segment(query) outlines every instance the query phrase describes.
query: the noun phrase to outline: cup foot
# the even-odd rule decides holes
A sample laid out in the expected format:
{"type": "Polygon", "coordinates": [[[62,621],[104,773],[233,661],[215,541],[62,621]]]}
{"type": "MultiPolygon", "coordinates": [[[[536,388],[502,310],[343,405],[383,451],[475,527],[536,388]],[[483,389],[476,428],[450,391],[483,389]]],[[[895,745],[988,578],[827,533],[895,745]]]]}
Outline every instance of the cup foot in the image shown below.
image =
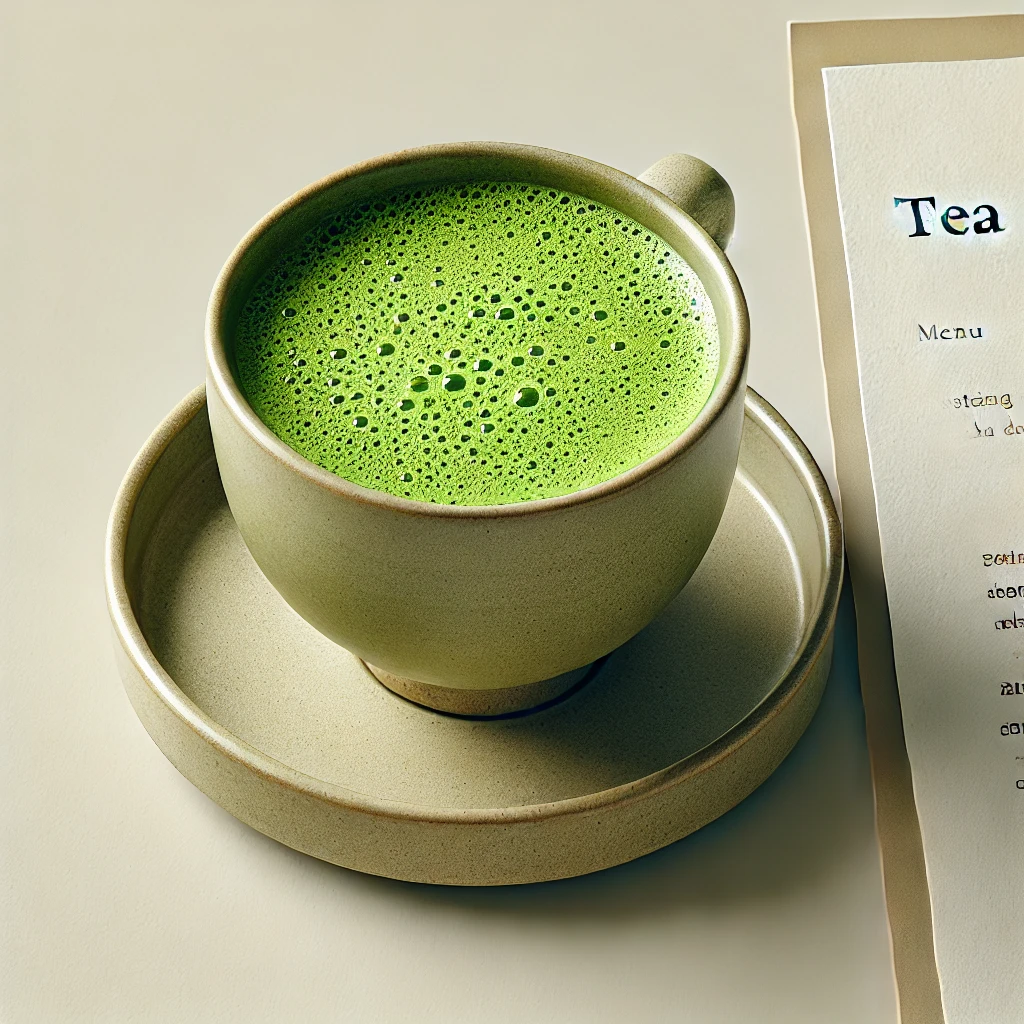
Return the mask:
{"type": "Polygon", "coordinates": [[[546,680],[510,687],[471,689],[448,687],[425,683],[393,674],[371,664],[363,662],[380,683],[402,697],[436,711],[457,715],[477,717],[493,717],[537,708],[561,696],[585,680],[594,665],[588,665],[546,680]]]}

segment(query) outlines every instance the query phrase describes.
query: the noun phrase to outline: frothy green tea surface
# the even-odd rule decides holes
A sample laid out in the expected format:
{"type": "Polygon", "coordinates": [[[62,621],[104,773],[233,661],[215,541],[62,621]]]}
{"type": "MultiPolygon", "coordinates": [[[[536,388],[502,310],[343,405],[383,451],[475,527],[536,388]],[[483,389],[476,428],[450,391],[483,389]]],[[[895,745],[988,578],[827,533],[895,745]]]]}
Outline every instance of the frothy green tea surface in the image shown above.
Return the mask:
{"type": "Polygon", "coordinates": [[[255,288],[237,324],[235,344],[239,384],[255,412],[276,435],[306,458],[356,484],[411,499],[462,505],[502,504],[570,493],[613,478],[663,449],[693,421],[710,394],[718,367],[718,334],[711,302],[695,273],[667,244],[624,214],[580,196],[527,184],[475,182],[386,195],[326,219],[273,265],[255,288]]]}

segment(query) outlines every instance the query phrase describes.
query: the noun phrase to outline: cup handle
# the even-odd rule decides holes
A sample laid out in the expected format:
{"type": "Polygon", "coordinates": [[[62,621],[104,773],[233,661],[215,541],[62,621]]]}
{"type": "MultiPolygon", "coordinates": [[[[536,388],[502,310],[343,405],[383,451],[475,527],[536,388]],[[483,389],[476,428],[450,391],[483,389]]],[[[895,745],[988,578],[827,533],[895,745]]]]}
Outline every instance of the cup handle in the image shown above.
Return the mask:
{"type": "Polygon", "coordinates": [[[735,205],[732,189],[722,176],[705,162],[693,156],[685,154],[671,154],[659,160],[638,178],[661,192],[701,225],[723,251],[726,247],[732,235],[735,217],[735,205]]]}

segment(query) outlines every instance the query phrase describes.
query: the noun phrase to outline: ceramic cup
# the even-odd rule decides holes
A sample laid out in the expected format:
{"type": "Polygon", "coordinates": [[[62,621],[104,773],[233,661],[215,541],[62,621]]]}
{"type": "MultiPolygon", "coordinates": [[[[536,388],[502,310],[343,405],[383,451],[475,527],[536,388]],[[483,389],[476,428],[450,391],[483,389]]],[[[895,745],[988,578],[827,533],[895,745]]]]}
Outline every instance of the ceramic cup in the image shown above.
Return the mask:
{"type": "Polygon", "coordinates": [[[723,251],[733,223],[732,191],[718,174],[696,158],[680,155],[663,158],[639,180],[603,164],[555,151],[513,144],[469,143],[423,147],[373,159],[324,178],[285,201],[251,230],[232,254],[216,282],[208,312],[206,339],[210,422],[223,486],[239,531],[262,572],[292,608],[321,632],[365,661],[380,681],[402,695],[443,712],[489,715],[521,710],[552,699],[578,683],[592,663],[638,633],[679,592],[701,561],[720,521],[735,473],[743,419],[749,324],[743,294],[723,251]],[[694,268],[712,300],[720,337],[720,366],[711,394],[697,418],[666,448],[626,473],[569,495],[495,506],[447,506],[406,499],[355,485],[305,459],[275,436],[250,408],[237,382],[233,352],[235,323],[252,287],[276,255],[331,212],[390,189],[478,179],[529,182],[579,194],[620,210],[662,238],[694,268]]]}

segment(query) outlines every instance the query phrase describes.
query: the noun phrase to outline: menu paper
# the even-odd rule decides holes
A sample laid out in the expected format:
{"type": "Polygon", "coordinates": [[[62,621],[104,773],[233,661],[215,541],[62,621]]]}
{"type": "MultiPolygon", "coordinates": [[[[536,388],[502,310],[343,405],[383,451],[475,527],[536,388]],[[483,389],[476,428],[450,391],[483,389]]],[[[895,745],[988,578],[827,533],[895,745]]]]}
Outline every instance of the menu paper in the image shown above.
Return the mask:
{"type": "Polygon", "coordinates": [[[861,397],[892,632],[894,660],[931,896],[936,960],[947,1024],[1024,1022],[1024,500],[1024,108],[1024,59],[1012,59],[835,67],[823,71],[851,303],[861,397]]]}

